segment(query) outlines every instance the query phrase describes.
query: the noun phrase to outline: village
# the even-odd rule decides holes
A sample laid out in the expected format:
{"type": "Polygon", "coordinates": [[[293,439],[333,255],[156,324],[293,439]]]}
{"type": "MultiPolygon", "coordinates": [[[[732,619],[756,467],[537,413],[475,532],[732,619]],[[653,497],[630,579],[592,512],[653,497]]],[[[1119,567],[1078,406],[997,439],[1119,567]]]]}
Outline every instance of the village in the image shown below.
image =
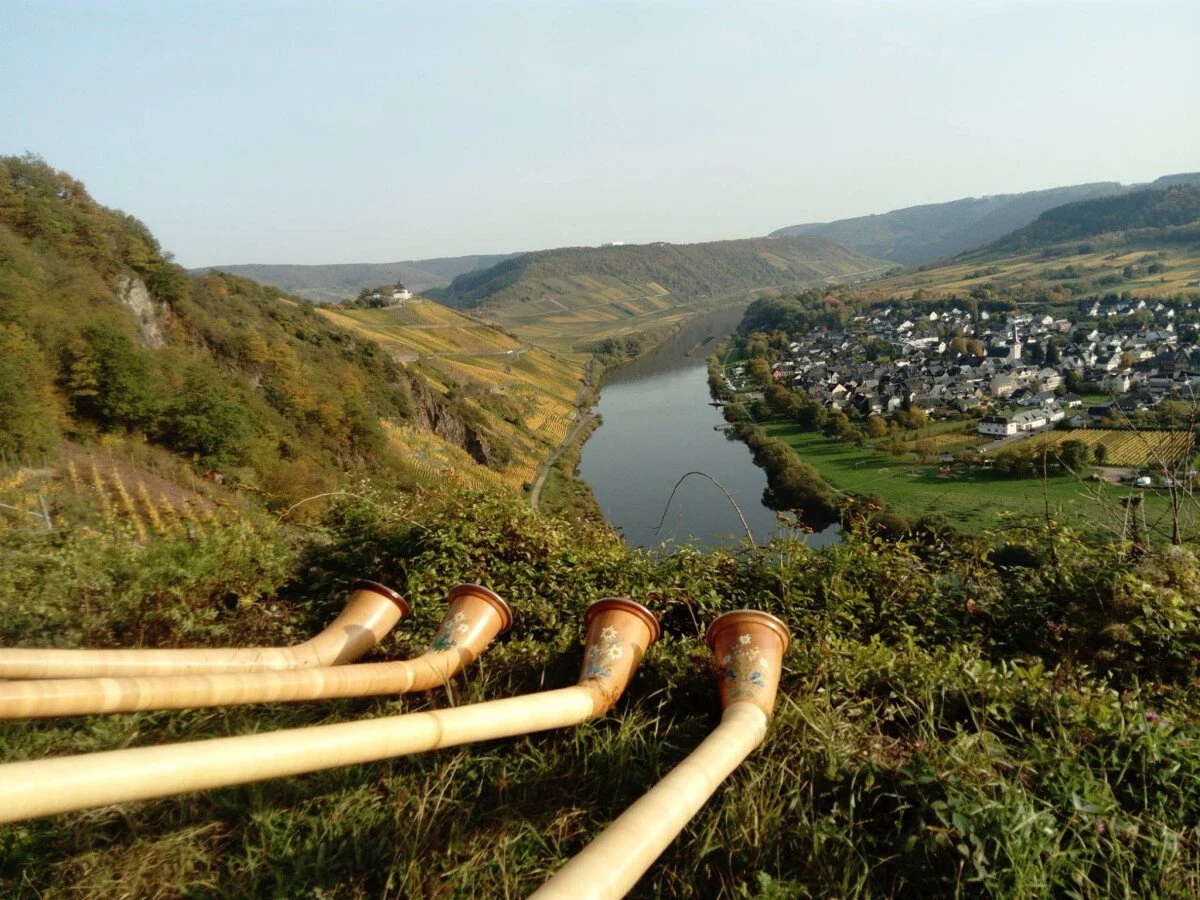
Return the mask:
{"type": "MultiPolygon", "coordinates": [[[[1111,297],[1105,300],[1089,300],[1056,316],[1046,312],[970,312],[957,306],[920,312],[896,302],[851,318],[843,328],[820,327],[796,336],[772,368],[772,378],[831,410],[839,410],[856,419],[919,408],[930,420],[976,418],[978,436],[1000,438],[1036,433],[1062,422],[1073,428],[1126,423],[1168,400],[1188,400],[1200,394],[1200,349],[1197,345],[1196,300],[1169,303],[1111,297]]],[[[734,367],[727,385],[734,391],[748,388],[745,365],[734,367]]]]}

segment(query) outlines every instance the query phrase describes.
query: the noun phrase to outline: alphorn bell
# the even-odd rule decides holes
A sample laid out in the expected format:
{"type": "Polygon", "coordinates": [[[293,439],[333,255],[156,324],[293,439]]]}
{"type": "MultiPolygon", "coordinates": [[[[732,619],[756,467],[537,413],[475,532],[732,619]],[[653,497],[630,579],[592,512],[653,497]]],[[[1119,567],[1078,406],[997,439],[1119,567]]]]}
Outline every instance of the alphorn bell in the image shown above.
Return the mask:
{"type": "Polygon", "coordinates": [[[0,679],[34,679],[185,674],[212,672],[250,672],[332,666],[352,661],[376,645],[403,616],[411,612],[409,605],[397,592],[381,584],[364,580],[353,582],[347,606],[333,622],[315,637],[293,647],[269,648],[156,649],[42,649],[0,648],[0,679]]]}
{"type": "Polygon", "coordinates": [[[55,813],[264,780],[578,724],[608,711],[624,690],[648,646],[660,635],[657,621],[647,609],[626,598],[606,598],[591,605],[587,612],[588,628],[582,672],[576,686],[465,706],[376,719],[224,738],[12,763],[0,766],[0,822],[16,821],[55,813]]]}
{"type": "Polygon", "coordinates": [[[0,682],[0,719],[189,708],[395,694],[427,690],[444,683],[477,658],[496,635],[508,629],[513,617],[505,601],[487,588],[473,584],[459,584],[448,593],[449,609],[427,652],[413,660],[261,672],[106,678],[56,679],[0,682]]]}
{"type": "Polygon", "coordinates": [[[723,714],[719,726],[657,785],[622,814],[530,897],[539,900],[595,900],[623,897],[735,768],[762,742],[774,705],[782,659],[790,642],[789,630],[779,619],[764,612],[743,610],[720,615],[707,630],[707,641],[718,663],[723,714]]]}

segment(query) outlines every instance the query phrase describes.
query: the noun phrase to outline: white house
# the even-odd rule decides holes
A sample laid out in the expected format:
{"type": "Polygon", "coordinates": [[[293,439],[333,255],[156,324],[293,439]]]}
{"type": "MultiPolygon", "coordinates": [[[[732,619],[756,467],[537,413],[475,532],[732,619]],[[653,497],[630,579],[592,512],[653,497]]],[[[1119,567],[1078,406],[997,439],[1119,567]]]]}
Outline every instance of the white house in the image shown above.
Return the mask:
{"type": "Polygon", "coordinates": [[[977,430],[980,435],[1004,437],[1015,434],[1018,430],[1015,422],[1004,416],[988,416],[980,419],[977,430]]]}

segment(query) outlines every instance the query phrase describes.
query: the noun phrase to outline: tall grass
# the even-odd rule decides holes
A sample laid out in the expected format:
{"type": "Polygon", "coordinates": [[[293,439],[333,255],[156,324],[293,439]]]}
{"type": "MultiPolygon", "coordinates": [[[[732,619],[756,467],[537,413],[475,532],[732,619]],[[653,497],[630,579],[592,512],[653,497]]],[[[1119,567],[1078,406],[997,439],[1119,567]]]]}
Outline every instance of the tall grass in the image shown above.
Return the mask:
{"type": "Polygon", "coordinates": [[[701,631],[718,612],[747,605],[782,614],[795,635],[768,741],[727,781],[638,886],[636,897],[968,896],[1026,897],[1193,896],[1200,890],[1200,763],[1194,683],[1200,635],[1193,617],[1200,571],[1187,550],[1136,559],[1056,531],[993,556],[983,543],[895,542],[854,530],[840,546],[819,553],[789,541],[771,548],[652,555],[628,550],[607,531],[534,516],[520,505],[479,494],[418,494],[397,503],[365,495],[334,509],[320,531],[302,536],[220,515],[201,538],[167,531],[141,542],[119,535],[0,533],[0,640],[27,645],[281,643],[312,634],[339,609],[348,580],[363,574],[400,588],[416,608],[373,658],[403,657],[419,651],[436,629],[450,585],[479,580],[504,594],[518,614],[512,632],[452,684],[418,696],[10,723],[0,733],[0,759],[13,760],[379,716],[513,695],[569,684],[577,677],[583,609],[601,595],[632,595],[660,613],[665,633],[613,714],[579,727],[192,795],[113,807],[0,827],[0,890],[5,896],[434,897],[526,895],[701,741],[717,721],[716,685],[701,631]],[[1050,541],[1054,559],[1037,555],[1050,541]]]}

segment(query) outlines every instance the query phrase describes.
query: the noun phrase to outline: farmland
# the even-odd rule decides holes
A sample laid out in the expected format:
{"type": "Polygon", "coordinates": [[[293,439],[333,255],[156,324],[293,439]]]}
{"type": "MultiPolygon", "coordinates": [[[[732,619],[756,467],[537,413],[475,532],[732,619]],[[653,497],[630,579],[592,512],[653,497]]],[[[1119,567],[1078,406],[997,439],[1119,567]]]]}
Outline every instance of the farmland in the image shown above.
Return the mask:
{"type": "MultiPolygon", "coordinates": [[[[1055,517],[1070,524],[1119,532],[1123,515],[1122,499],[1133,491],[1064,474],[1052,474],[1046,480],[1004,477],[980,467],[962,468],[948,477],[945,469],[936,464],[922,465],[866,447],[858,448],[798,428],[795,424],[779,419],[763,424],[767,433],[788,443],[804,461],[818,470],[825,481],[838,491],[880,498],[887,507],[912,519],[935,516],[968,531],[1001,528],[1020,518],[1046,515],[1047,507],[1055,517]]],[[[1153,526],[1166,512],[1166,504],[1151,492],[1146,492],[1147,519],[1153,526]]]]}
{"type": "Polygon", "coordinates": [[[532,344],[495,325],[427,300],[418,300],[383,309],[319,308],[321,316],[379,342],[392,357],[417,368],[444,398],[466,406],[479,421],[486,422],[494,445],[502,447],[506,461],[497,468],[484,466],[450,442],[410,425],[385,424],[388,441],[400,457],[402,470],[413,483],[428,486],[452,486],[519,493],[531,482],[539,462],[566,438],[575,413],[583,356],[560,354],[532,344]]]}
{"type": "Polygon", "coordinates": [[[1171,467],[1183,460],[1193,448],[1193,435],[1189,431],[1082,429],[1051,432],[1034,438],[1020,445],[1030,452],[1039,453],[1044,449],[1051,449],[1069,441],[1080,441],[1090,448],[1105,447],[1098,459],[1109,465],[1136,467],[1171,467]]]}

